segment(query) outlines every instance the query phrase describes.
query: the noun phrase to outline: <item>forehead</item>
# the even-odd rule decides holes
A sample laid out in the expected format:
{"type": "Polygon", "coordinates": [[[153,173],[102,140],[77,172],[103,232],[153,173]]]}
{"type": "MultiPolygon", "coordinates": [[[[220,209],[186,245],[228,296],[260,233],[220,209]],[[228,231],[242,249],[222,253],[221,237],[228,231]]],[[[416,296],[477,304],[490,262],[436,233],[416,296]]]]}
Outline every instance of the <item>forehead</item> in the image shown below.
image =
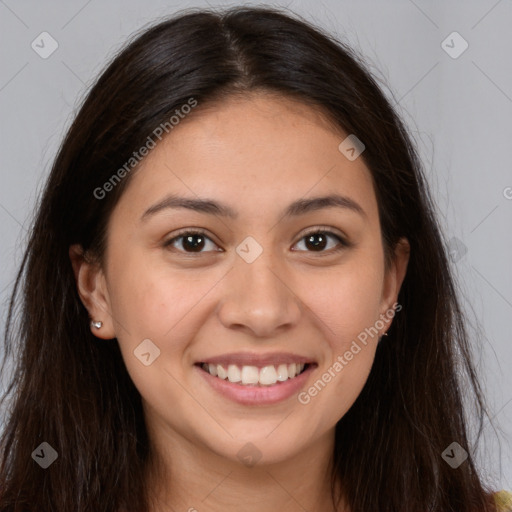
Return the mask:
{"type": "Polygon", "coordinates": [[[262,94],[255,94],[242,98],[236,97],[214,104],[198,105],[189,117],[184,117],[172,130],[145,158],[133,176],[119,203],[129,203],[132,211],[141,211],[170,191],[191,197],[218,198],[233,205],[235,210],[258,216],[264,207],[267,211],[275,205],[287,204],[299,198],[337,193],[348,195],[361,204],[370,215],[376,214],[376,202],[371,175],[362,158],[350,161],[337,148],[348,135],[335,126],[317,110],[312,107],[284,97],[262,94]]]}

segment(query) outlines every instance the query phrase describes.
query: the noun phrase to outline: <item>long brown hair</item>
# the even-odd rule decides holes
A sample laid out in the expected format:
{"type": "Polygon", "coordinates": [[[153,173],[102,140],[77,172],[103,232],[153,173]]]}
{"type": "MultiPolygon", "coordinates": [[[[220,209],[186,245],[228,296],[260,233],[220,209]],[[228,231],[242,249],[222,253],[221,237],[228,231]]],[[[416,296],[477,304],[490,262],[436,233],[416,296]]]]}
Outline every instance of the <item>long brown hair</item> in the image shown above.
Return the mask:
{"type": "Polygon", "coordinates": [[[149,505],[143,478],[151,456],[140,397],[125,368],[116,340],[97,340],[90,331],[88,314],[78,295],[68,250],[75,242],[101,263],[104,253],[108,218],[131,177],[129,173],[101,200],[95,194],[163,122],[192,97],[201,105],[257,90],[272,91],[316,107],[347,133],[354,133],[367,146],[362,156],[373,176],[386,255],[389,259],[400,236],[408,238],[411,249],[408,271],[398,298],[402,308],[379,347],[367,383],[353,406],[337,424],[332,485],[340,477],[351,512],[480,512],[493,510],[488,491],[482,484],[473,460],[463,406],[465,395],[471,396],[480,425],[486,408],[470,357],[469,338],[446,251],[419,158],[404,125],[359,56],[351,48],[292,14],[278,9],[239,7],[222,11],[193,9],[165,20],[139,34],[110,63],[87,95],[59,150],[41,198],[10,301],[5,336],[5,363],[13,355],[14,371],[2,403],[9,404],[1,444],[0,511],[87,512],[147,511],[149,505]],[[469,451],[468,459],[455,470],[442,459],[442,452],[454,441],[469,451]],[[45,441],[59,454],[56,462],[42,470],[31,455],[45,441]],[[471,385],[462,389],[462,377],[471,385]]]}

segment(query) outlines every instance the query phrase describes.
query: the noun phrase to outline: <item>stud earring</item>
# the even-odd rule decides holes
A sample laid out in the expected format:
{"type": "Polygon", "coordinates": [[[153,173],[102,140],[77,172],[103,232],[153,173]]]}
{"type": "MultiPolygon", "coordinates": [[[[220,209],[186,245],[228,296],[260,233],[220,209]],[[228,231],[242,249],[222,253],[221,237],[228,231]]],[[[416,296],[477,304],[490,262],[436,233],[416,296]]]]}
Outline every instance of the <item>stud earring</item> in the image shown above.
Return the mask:
{"type": "Polygon", "coordinates": [[[97,329],[100,329],[102,327],[102,323],[101,321],[97,321],[91,320],[91,326],[97,329]]]}
{"type": "Polygon", "coordinates": [[[383,337],[386,336],[388,336],[388,333],[386,332],[384,333],[380,336],[380,337],[378,341],[379,341],[379,343],[381,342],[383,337]]]}

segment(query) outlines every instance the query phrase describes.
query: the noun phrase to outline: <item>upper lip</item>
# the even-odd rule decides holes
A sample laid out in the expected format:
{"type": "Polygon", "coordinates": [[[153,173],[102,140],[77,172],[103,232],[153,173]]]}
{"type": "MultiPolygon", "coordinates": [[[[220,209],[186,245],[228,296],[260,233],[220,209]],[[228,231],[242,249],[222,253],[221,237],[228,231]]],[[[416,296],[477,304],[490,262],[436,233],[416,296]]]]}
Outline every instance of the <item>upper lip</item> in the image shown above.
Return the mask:
{"type": "Polygon", "coordinates": [[[198,362],[198,364],[202,363],[215,364],[225,366],[233,365],[242,366],[253,366],[260,367],[283,364],[300,364],[315,363],[312,358],[291,353],[284,352],[261,354],[238,352],[205,358],[205,359],[198,362]]]}

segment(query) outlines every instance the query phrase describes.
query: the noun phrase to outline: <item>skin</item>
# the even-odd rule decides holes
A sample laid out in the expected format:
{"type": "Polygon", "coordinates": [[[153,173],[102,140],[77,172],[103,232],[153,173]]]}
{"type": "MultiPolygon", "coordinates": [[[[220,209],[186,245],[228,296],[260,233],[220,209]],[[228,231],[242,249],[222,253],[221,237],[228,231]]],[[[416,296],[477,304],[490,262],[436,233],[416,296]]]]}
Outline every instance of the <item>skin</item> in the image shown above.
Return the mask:
{"type": "MultiPolygon", "coordinates": [[[[302,390],[308,390],[360,334],[393,308],[407,268],[410,247],[405,239],[396,247],[394,262],[386,273],[377,204],[370,173],[361,157],[350,162],[337,148],[345,136],[310,107],[285,98],[260,93],[230,99],[187,117],[148,155],[132,178],[110,218],[107,249],[103,267],[84,261],[79,245],[70,248],[79,294],[92,319],[103,321],[102,329],[91,329],[98,338],[117,338],[128,371],[142,397],[147,425],[154,452],[153,471],[148,472],[148,483],[155,500],[152,511],[188,510],[209,511],[232,510],[333,511],[328,477],[332,459],[335,426],[358,397],[370,371],[379,337],[370,337],[366,346],[306,405],[299,403],[296,395],[278,404],[262,406],[238,405],[216,392],[201,377],[193,364],[213,356],[242,351],[254,353],[287,352],[308,356],[319,364],[302,390]],[[238,212],[236,220],[184,209],[165,209],[141,222],[143,213],[169,193],[218,200],[238,212]],[[288,219],[281,214],[292,201],[335,193],[349,196],[363,208],[365,216],[343,208],[326,208],[288,219]],[[333,253],[339,241],[331,235],[322,253],[307,244],[306,229],[321,227],[345,237],[351,245],[333,253]],[[182,239],[166,248],[163,244],[183,228],[204,228],[207,238],[201,252],[192,252],[182,239]],[[148,337],[160,350],[160,356],[149,366],[142,365],[132,351],[148,337]],[[234,250],[249,235],[264,249],[255,262],[247,263],[234,250]],[[257,465],[247,468],[236,455],[250,441],[262,455],[257,465]]],[[[392,320],[387,320],[378,335],[387,332],[392,320]]]]}

